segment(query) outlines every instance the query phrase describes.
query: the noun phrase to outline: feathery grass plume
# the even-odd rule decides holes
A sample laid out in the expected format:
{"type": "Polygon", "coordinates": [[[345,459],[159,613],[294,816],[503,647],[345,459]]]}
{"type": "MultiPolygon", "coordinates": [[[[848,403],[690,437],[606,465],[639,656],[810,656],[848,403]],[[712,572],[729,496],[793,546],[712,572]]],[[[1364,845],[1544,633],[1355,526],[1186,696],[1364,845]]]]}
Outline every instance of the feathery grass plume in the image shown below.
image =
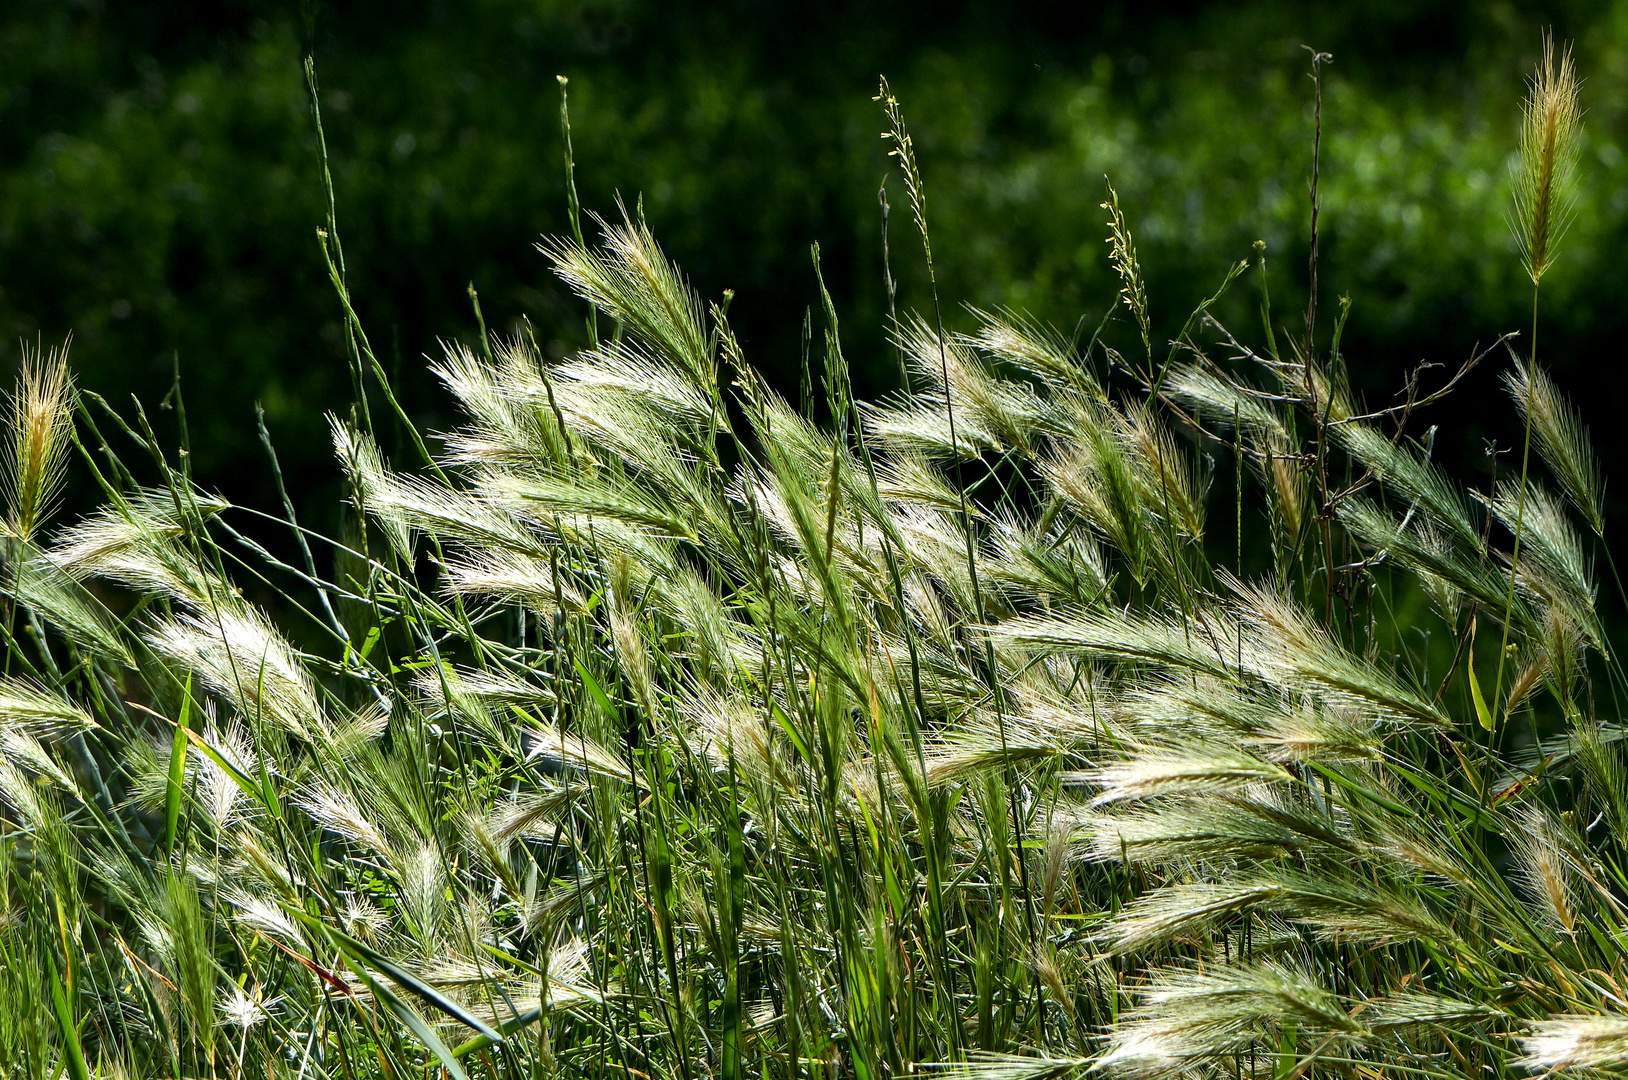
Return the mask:
{"type": "Polygon", "coordinates": [[[1557,65],[1552,34],[1545,32],[1541,65],[1530,79],[1530,87],[1522,118],[1519,159],[1513,179],[1514,210],[1511,223],[1528,273],[1535,287],[1555,261],[1557,247],[1571,221],[1573,209],[1572,181],[1580,146],[1582,112],[1579,89],[1569,43],[1561,53],[1557,65]]]}
{"type": "Polygon", "coordinates": [[[438,669],[420,672],[414,679],[414,686],[427,700],[432,710],[440,711],[463,707],[465,702],[480,702],[487,705],[545,708],[553,706],[559,700],[554,687],[529,681],[510,671],[444,666],[438,669]]]}
{"type": "Polygon", "coordinates": [[[191,492],[179,507],[176,496],[167,490],[143,489],[123,496],[118,504],[106,507],[58,533],[44,558],[76,581],[96,576],[144,592],[157,593],[196,608],[207,606],[215,598],[233,591],[182,542],[200,523],[198,518],[212,518],[228,508],[224,501],[200,492],[191,492]]]}
{"type": "Polygon", "coordinates": [[[1580,906],[1576,885],[1577,877],[1570,860],[1578,845],[1561,822],[1542,806],[1529,804],[1518,809],[1510,839],[1521,884],[1546,922],[1556,933],[1571,934],[1575,932],[1580,906]]]}
{"type": "Polygon", "coordinates": [[[1312,809],[1295,807],[1286,798],[1265,790],[1252,790],[1233,797],[1180,798],[1112,814],[1079,812],[1075,815],[1080,839],[1087,843],[1090,856],[1094,861],[1174,865],[1184,861],[1217,859],[1276,860],[1291,856],[1350,856],[1358,847],[1350,837],[1342,834],[1337,821],[1312,809]]]}
{"type": "Polygon", "coordinates": [[[632,785],[638,781],[623,759],[601,744],[579,733],[568,733],[545,725],[531,728],[523,740],[526,758],[545,764],[561,765],[577,769],[632,785]]]}
{"type": "Polygon", "coordinates": [[[1285,599],[1269,584],[1246,586],[1234,581],[1235,613],[1243,625],[1242,667],[1290,692],[1308,693],[1333,704],[1380,710],[1382,715],[1445,726],[1451,723],[1439,705],[1367,659],[1345,648],[1301,607],[1285,599]]]}
{"type": "Polygon", "coordinates": [[[80,649],[95,657],[128,668],[136,667],[127,631],[103,602],[52,561],[48,555],[29,546],[17,552],[11,567],[11,585],[19,602],[80,649]]]}
{"type": "Polygon", "coordinates": [[[566,787],[551,788],[545,787],[533,795],[500,801],[489,810],[483,826],[495,843],[505,844],[518,838],[546,841],[563,832],[560,823],[568,817],[579,794],[566,787]]]}
{"type": "Polygon", "coordinates": [[[750,701],[738,698],[726,698],[709,688],[698,688],[692,698],[683,707],[705,752],[721,765],[738,768],[767,792],[783,789],[791,783],[791,774],[773,732],[767,727],[750,701]]]}
{"type": "Polygon", "coordinates": [[[1450,617],[1467,601],[1478,604],[1483,610],[1508,617],[1525,634],[1536,634],[1540,622],[1524,596],[1517,596],[1515,605],[1506,613],[1507,580],[1496,568],[1437,529],[1428,516],[1416,514],[1411,521],[1398,521],[1372,500],[1360,496],[1343,500],[1336,511],[1339,520],[1356,540],[1375,549],[1378,557],[1388,557],[1415,574],[1440,609],[1450,617]]]}
{"type": "Polygon", "coordinates": [[[1190,937],[1208,930],[1218,919],[1251,909],[1267,907],[1286,918],[1313,928],[1324,939],[1375,942],[1426,940],[1435,943],[1453,943],[1458,936],[1448,924],[1415,899],[1392,886],[1381,887],[1360,878],[1352,879],[1322,870],[1310,872],[1265,867],[1240,879],[1217,882],[1176,883],[1147,892],[1112,918],[1100,934],[1116,954],[1140,953],[1180,937],[1190,937]]]}
{"type": "Polygon", "coordinates": [[[174,874],[169,879],[164,908],[173,960],[172,972],[194,1037],[200,1045],[206,1059],[214,1060],[217,1020],[215,1013],[217,970],[210,941],[212,927],[206,923],[196,878],[188,874],[174,874]]]}
{"type": "Polygon", "coordinates": [[[279,999],[263,1001],[251,996],[240,986],[233,986],[232,991],[228,998],[220,1004],[223,1026],[234,1027],[246,1033],[268,1020],[270,1016],[269,1009],[274,1007],[279,999]]]}
{"type": "Polygon", "coordinates": [[[965,339],[997,360],[1011,365],[1039,379],[1051,390],[1077,392],[1100,401],[1106,401],[1106,395],[1095,375],[1076,354],[1075,348],[1063,335],[1022,313],[1004,309],[994,313],[970,306],[969,311],[979,322],[978,332],[965,339]]]}
{"type": "Polygon", "coordinates": [[[1334,435],[1354,458],[1394,490],[1429,511],[1433,519],[1448,530],[1455,540],[1471,551],[1479,550],[1481,543],[1480,533],[1471,517],[1462,494],[1440,468],[1428,461],[1422,461],[1405,448],[1384,437],[1375,427],[1360,421],[1333,427],[1334,435]]]}
{"type": "Polygon", "coordinates": [[[375,517],[384,527],[393,547],[405,557],[411,552],[410,531],[420,531],[504,549],[525,551],[539,548],[537,540],[510,515],[495,508],[484,500],[471,498],[439,484],[388,470],[374,440],[350,428],[336,417],[329,416],[336,448],[367,513],[375,517]]]}
{"type": "Polygon", "coordinates": [[[1110,263],[1121,280],[1119,299],[1132,314],[1140,334],[1144,350],[1151,355],[1150,328],[1146,287],[1143,280],[1133,238],[1120,207],[1116,189],[1105,179],[1108,198],[1099,206],[1108,212],[1109,235],[1105,241],[1110,247],[1110,263]]]}
{"type": "Polygon", "coordinates": [[[1195,364],[1181,365],[1167,374],[1161,391],[1165,397],[1189,407],[1201,422],[1227,430],[1236,426],[1237,452],[1245,456],[1260,477],[1285,536],[1297,537],[1302,529],[1307,492],[1296,443],[1282,415],[1259,392],[1219,376],[1195,364]]]}
{"type": "Polygon", "coordinates": [[[297,924],[274,900],[248,891],[240,884],[230,884],[220,890],[217,901],[232,908],[231,921],[256,933],[277,938],[287,944],[303,944],[303,937],[297,924]]]}
{"type": "Polygon", "coordinates": [[[1127,749],[1118,762],[1071,776],[1101,789],[1091,802],[1094,807],[1164,795],[1232,792],[1267,784],[1292,782],[1293,776],[1286,770],[1240,750],[1213,744],[1191,743],[1178,748],[1127,749]]]}
{"type": "Polygon", "coordinates": [[[1207,675],[1224,681],[1235,676],[1227,657],[1201,644],[1199,637],[1186,633],[1178,622],[1161,618],[1141,618],[1109,612],[1078,611],[1055,616],[1018,616],[987,628],[996,643],[1039,652],[1072,652],[1146,662],[1207,675]]]}
{"type": "Polygon", "coordinates": [[[1527,558],[1515,572],[1519,586],[1564,611],[1566,618],[1585,632],[1592,647],[1604,649],[1605,635],[1595,609],[1595,585],[1580,540],[1557,500],[1536,484],[1528,483],[1523,496],[1513,483],[1500,483],[1490,503],[1494,515],[1513,533],[1519,520],[1523,522],[1527,558]]]}
{"type": "MultiPolygon", "coordinates": [[[[636,531],[668,538],[693,541],[705,536],[710,540],[726,534],[727,512],[714,494],[704,491],[682,461],[665,447],[653,453],[647,446],[644,463],[658,466],[654,476],[638,477],[607,470],[593,474],[558,475],[494,472],[476,476],[472,492],[480,499],[455,499],[469,509],[528,522],[541,530],[565,518],[610,519],[636,531]]],[[[536,547],[532,541],[521,548],[536,547]]]]}
{"type": "Polygon", "coordinates": [[[711,418],[711,403],[694,382],[636,341],[607,342],[551,369],[549,378],[557,380],[554,393],[564,415],[587,414],[587,398],[618,400],[624,409],[642,405],[650,411],[651,426],[666,433],[675,427],[687,428],[696,435],[704,432],[711,418]]]}
{"type": "Polygon", "coordinates": [[[1167,428],[1145,403],[1133,402],[1125,411],[1124,431],[1127,444],[1139,464],[1138,475],[1144,487],[1143,504],[1169,520],[1183,540],[1198,540],[1203,536],[1204,514],[1202,499],[1202,481],[1197,468],[1179,448],[1167,428]]]}
{"type": "MultiPolygon", "coordinates": [[[[1586,673],[1586,655],[1591,639],[1590,631],[1575,621],[1565,603],[1549,602],[1543,607],[1538,632],[1541,641],[1536,647],[1542,652],[1545,662],[1542,674],[1563,709],[1574,717],[1578,715],[1578,697],[1582,689],[1582,678],[1586,673]]],[[[1540,584],[1536,588],[1552,596],[1558,589],[1540,584]]],[[[1539,575],[1522,571],[1521,580],[1541,579],[1539,575]]],[[[1506,647],[1506,656],[1511,655],[1506,647]]]]}
{"type": "Polygon", "coordinates": [[[54,797],[27,769],[21,767],[8,756],[0,755],[0,805],[10,809],[25,828],[41,835],[51,834],[61,816],[61,809],[54,797]]]}
{"type": "Polygon", "coordinates": [[[1381,760],[1385,753],[1385,726],[1356,709],[1307,703],[1302,709],[1284,709],[1271,713],[1267,724],[1260,732],[1245,739],[1244,745],[1272,761],[1313,763],[1329,765],[1381,760]]]}
{"type": "MultiPolygon", "coordinates": [[[[991,708],[978,702],[966,702],[952,728],[929,745],[925,757],[928,782],[934,787],[964,781],[970,774],[1008,764],[1039,765],[1048,762],[1072,766],[1094,757],[1101,741],[1110,737],[1103,725],[1079,714],[1079,703],[1024,693],[1017,708],[997,716],[991,708]]],[[[1072,783],[1077,774],[1061,773],[1058,779],[1072,783]]]]}
{"type": "Polygon", "coordinates": [[[1513,371],[1504,373],[1503,378],[1512,400],[1537,437],[1540,455],[1574,507],[1597,535],[1603,534],[1603,481],[1586,429],[1573,406],[1563,396],[1545,371],[1515,358],[1513,371]]]}
{"type": "Polygon", "coordinates": [[[641,215],[632,215],[621,205],[622,223],[612,224],[594,214],[604,236],[604,247],[597,252],[566,238],[546,238],[538,247],[554,264],[556,273],[574,292],[625,325],[650,347],[662,350],[668,361],[684,372],[709,401],[716,389],[716,371],[706,329],[703,304],[674,264],[667,260],[641,215]]]}
{"type": "MultiPolygon", "coordinates": [[[[1107,703],[1112,710],[1115,739],[1179,743],[1191,739],[1226,743],[1254,735],[1268,728],[1284,703],[1271,695],[1255,695],[1249,686],[1238,681],[1182,672],[1161,677],[1150,674],[1125,687],[1107,703]]],[[[1228,631],[1236,644],[1236,627],[1211,622],[1199,632],[1206,637],[1228,631]]]]}
{"type": "Polygon", "coordinates": [[[1077,512],[1079,516],[1128,559],[1130,572],[1139,582],[1144,580],[1151,543],[1151,511],[1144,503],[1144,494],[1157,489],[1137,467],[1143,463],[1129,451],[1126,421],[1116,410],[1095,408],[1081,402],[1066,415],[1072,438],[1060,441],[1037,465],[1048,486],[1077,512]]]}
{"type": "Polygon", "coordinates": [[[1324,987],[1314,972],[1301,965],[1270,961],[1249,967],[1226,967],[1208,971],[1195,969],[1157,975],[1138,1006],[1115,1028],[1107,1051],[1095,1066],[1121,1076],[1144,1077],[1176,1075],[1223,1056],[1256,1048],[1274,1051],[1280,1032],[1295,1028],[1303,1039],[1349,1044],[1364,1039],[1366,1028],[1348,1015],[1339,998],[1324,987]]]}
{"type": "MultiPolygon", "coordinates": [[[[203,730],[203,739],[216,756],[205,754],[199,747],[190,747],[184,767],[183,789],[194,798],[219,837],[230,826],[246,818],[252,812],[244,800],[244,793],[232,771],[245,777],[256,770],[256,749],[245,727],[234,720],[223,724],[212,722],[203,730]]],[[[169,785],[168,762],[158,760],[159,749],[167,753],[170,747],[153,747],[154,753],[146,762],[134,764],[146,774],[136,776],[134,792],[156,811],[162,809],[169,785]]]]}
{"type": "Polygon", "coordinates": [[[0,994],[8,1006],[0,1011],[0,1055],[18,1074],[33,1079],[48,1077],[55,1054],[54,1037],[57,1027],[49,1004],[47,964],[38,938],[27,933],[28,927],[8,909],[0,917],[0,994]]]}
{"type": "Polygon", "coordinates": [[[547,387],[539,373],[538,358],[521,342],[500,340],[493,345],[494,363],[488,364],[462,345],[445,343],[443,359],[430,368],[462,406],[472,422],[445,436],[448,462],[459,465],[523,465],[565,461],[569,458],[562,431],[548,407],[547,387]]]}
{"type": "Polygon", "coordinates": [[[1103,942],[1115,954],[1133,954],[1156,947],[1177,938],[1194,937],[1208,932],[1217,920],[1278,899],[1285,892],[1279,883],[1264,881],[1175,883],[1144,893],[1114,915],[1097,933],[1103,942]]]}
{"type": "Polygon", "coordinates": [[[1504,1017],[1503,1011],[1480,1003],[1424,992],[1410,990],[1369,1000],[1367,1008],[1360,1014],[1364,1022],[1378,1034],[1421,1026],[1440,1026],[1449,1030],[1453,1026],[1494,1021],[1504,1017]]]}
{"type": "Polygon", "coordinates": [[[911,398],[917,401],[942,401],[942,394],[954,407],[958,426],[964,418],[974,418],[1002,444],[1030,453],[1039,430],[1048,421],[1050,408],[1030,385],[996,376],[976,350],[977,340],[954,335],[941,343],[937,332],[922,317],[909,317],[895,332],[897,343],[914,373],[911,398]]]}
{"type": "Polygon", "coordinates": [[[65,477],[68,447],[72,431],[72,380],[67,367],[67,344],[54,348],[47,354],[24,344],[16,386],[9,398],[8,432],[5,444],[3,484],[7,507],[7,526],[12,535],[25,541],[33,538],[44,519],[51,513],[65,477]]]}
{"type": "Polygon", "coordinates": [[[0,680],[0,730],[8,732],[23,732],[39,737],[55,738],[92,729],[97,726],[91,714],[79,704],[62,696],[46,687],[27,679],[14,677],[0,680]]]}
{"type": "Polygon", "coordinates": [[[537,612],[569,611],[580,612],[587,610],[588,603],[575,583],[558,581],[555,563],[544,557],[509,551],[469,547],[449,555],[440,584],[447,592],[522,604],[537,612]]]}
{"type": "Polygon", "coordinates": [[[28,731],[15,729],[0,732],[0,754],[7,762],[16,764],[42,784],[54,785],[58,789],[85,802],[85,792],[66,768],[47,750],[38,737],[28,731]]]}
{"type": "Polygon", "coordinates": [[[1561,1015],[1533,1022],[1530,1026],[1530,1033],[1519,1040],[1524,1053],[1514,1064],[1545,1074],[1560,1070],[1611,1070],[1619,1068],[1628,1057],[1628,1016],[1604,1008],[1598,1013],[1561,1015]]]}
{"type": "Polygon", "coordinates": [[[318,780],[313,782],[292,801],[320,827],[393,861],[397,850],[379,827],[370,820],[355,796],[333,783],[325,780],[318,780]]]}
{"type": "MultiPolygon", "coordinates": [[[[1567,751],[1574,756],[1588,785],[1590,796],[1603,813],[1607,826],[1620,843],[1628,836],[1628,756],[1623,745],[1623,732],[1621,728],[1609,728],[1597,721],[1586,721],[1573,725],[1567,735],[1567,751]]],[[[1565,688],[1560,688],[1557,693],[1566,694],[1565,688]]]]}
{"type": "Polygon", "coordinates": [[[1055,528],[1043,534],[1036,527],[1023,524],[1009,515],[992,520],[986,539],[989,566],[982,576],[985,580],[1006,590],[1014,601],[1031,597],[1043,603],[1061,603],[1087,607],[1107,597],[1111,581],[1101,550],[1087,532],[1071,528],[1055,528]]]}
{"type": "Polygon", "coordinates": [[[1289,436],[1283,419],[1260,394],[1221,377],[1195,363],[1176,366],[1167,376],[1163,388],[1164,395],[1189,407],[1204,422],[1230,428],[1235,422],[1258,441],[1265,437],[1287,444],[1289,436]]]}
{"type": "Polygon", "coordinates": [[[958,416],[953,426],[953,440],[941,397],[859,404],[867,437],[883,449],[897,448],[947,459],[975,459],[988,452],[999,452],[1005,448],[995,432],[976,416],[958,416]]]}
{"type": "MultiPolygon", "coordinates": [[[[1538,298],[1542,276],[1554,259],[1554,251],[1570,219],[1572,174],[1578,149],[1581,120],[1578,86],[1568,45],[1556,70],[1552,34],[1545,33],[1543,66],[1532,79],[1522,127],[1520,166],[1515,179],[1516,233],[1533,287],[1530,363],[1537,368],[1538,298]]],[[[1520,572],[1520,557],[1524,534],[1524,514],[1536,404],[1537,381],[1528,378],[1520,475],[1510,573],[1505,609],[1513,608],[1520,572]]],[[[1501,694],[1510,620],[1506,614],[1494,688],[1494,696],[1501,694]]],[[[1576,471],[1582,462],[1572,462],[1568,471],[1576,471]]]]}
{"type": "Polygon", "coordinates": [[[144,637],[154,651],[196,676],[200,684],[229,703],[246,722],[258,723],[263,719],[307,741],[326,735],[330,727],[319,699],[317,688],[301,659],[261,611],[244,603],[223,602],[213,612],[182,614],[156,621],[144,637]]]}
{"type": "Polygon", "coordinates": [[[405,561],[411,558],[410,526],[403,504],[413,501],[398,494],[385,484],[390,474],[375,441],[331,412],[327,417],[336,454],[350,484],[350,501],[358,515],[374,522],[381,530],[392,550],[405,561]]]}
{"type": "MultiPolygon", "coordinates": [[[[959,503],[957,491],[950,479],[924,456],[905,450],[897,450],[875,463],[878,497],[889,503],[934,507],[947,511],[957,510],[959,503]]],[[[975,505],[968,508],[972,513],[979,513],[975,505]]]]}

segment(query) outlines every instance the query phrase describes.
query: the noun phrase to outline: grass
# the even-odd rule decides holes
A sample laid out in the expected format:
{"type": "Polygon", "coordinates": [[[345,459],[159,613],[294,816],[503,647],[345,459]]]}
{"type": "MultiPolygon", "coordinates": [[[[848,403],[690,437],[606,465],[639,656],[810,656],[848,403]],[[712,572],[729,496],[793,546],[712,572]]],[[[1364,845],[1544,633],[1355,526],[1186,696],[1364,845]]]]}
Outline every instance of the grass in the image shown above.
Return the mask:
{"type": "MultiPolygon", "coordinates": [[[[1220,286],[1261,290],[1261,345],[1217,322],[1205,300],[1172,336],[1149,323],[1130,217],[1110,188],[1105,210],[1130,322],[1076,341],[1009,313],[975,312],[972,333],[946,332],[939,311],[895,325],[910,391],[877,403],[853,400],[836,310],[823,294],[807,402],[794,409],[748,364],[721,303],[696,296],[634,210],[543,245],[561,279],[591,306],[588,348],[555,362],[526,335],[449,348],[433,368],[466,417],[454,432],[388,439],[405,420],[352,308],[333,213],[321,241],[344,311],[357,402],[330,422],[348,493],[347,528],[335,538],[221,500],[191,483],[179,392],[180,452],[166,451],[143,409],[126,417],[70,382],[63,353],[29,358],[11,405],[0,742],[4,908],[0,937],[0,1061],[13,1077],[883,1077],[927,1069],[970,1076],[1476,1076],[1619,1067],[1628,1053],[1624,927],[1628,920],[1628,769],[1617,711],[1625,680],[1601,623],[1583,530],[1602,542],[1601,481],[1575,410],[1531,358],[1514,361],[1508,383],[1555,490],[1533,471],[1475,492],[1431,463],[1421,415],[1477,366],[1374,410],[1348,391],[1339,318],[1327,342],[1283,331],[1270,312],[1264,252],[1220,286]],[[72,524],[50,525],[64,470],[104,491],[104,508],[72,524]],[[1269,569],[1245,572],[1245,530],[1270,550],[1269,569]],[[284,528],[295,564],[266,546],[284,528]]],[[[885,116],[931,276],[926,185],[899,106],[883,88],[885,116]]]]}

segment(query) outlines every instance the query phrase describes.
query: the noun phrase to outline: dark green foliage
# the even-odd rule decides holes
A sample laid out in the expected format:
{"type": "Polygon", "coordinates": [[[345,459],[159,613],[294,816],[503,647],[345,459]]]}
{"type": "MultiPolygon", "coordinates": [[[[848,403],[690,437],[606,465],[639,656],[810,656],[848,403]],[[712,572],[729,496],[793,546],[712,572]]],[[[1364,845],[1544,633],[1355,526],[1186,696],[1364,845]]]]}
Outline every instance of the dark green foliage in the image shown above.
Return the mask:
{"type": "MultiPolygon", "coordinates": [[[[1096,208],[1109,172],[1137,229],[1155,318],[1169,324],[1259,237],[1269,241],[1284,324],[1303,302],[1309,129],[1303,43],[1334,53],[1326,72],[1322,250],[1326,296],[1349,293],[1359,314],[1346,345],[1358,386],[1388,393],[1416,361],[1457,362],[1475,337],[1526,326],[1524,292],[1499,196],[1536,29],[1548,22],[1576,41],[1591,91],[1576,238],[1550,278],[1544,333],[1565,382],[1620,338],[1623,156],[1625,21],[1619,3],[1520,11],[1485,3],[1364,5],[1342,10],[1290,3],[1018,9],[1005,5],[823,5],[566,3],[531,0],[373,5],[66,4],[20,0],[0,13],[0,355],[24,338],[74,331],[80,383],[119,403],[131,389],[156,402],[179,354],[197,431],[199,475],[269,507],[275,498],[237,464],[255,453],[251,404],[262,401],[297,490],[330,479],[318,414],[346,391],[343,332],[312,232],[325,218],[300,57],[314,48],[357,304],[411,414],[435,428],[451,422],[419,362],[440,337],[475,338],[464,284],[478,285],[491,327],[506,332],[527,314],[551,356],[583,343],[579,309],[548,278],[531,243],[542,233],[566,235],[555,75],[571,76],[583,206],[610,213],[614,192],[641,193],[652,226],[709,299],[733,288],[735,331],[777,387],[795,391],[798,323],[811,293],[805,247],[821,241],[862,398],[890,388],[898,371],[885,340],[878,187],[888,169],[867,100],[881,71],[911,105],[920,149],[933,160],[935,231],[944,295],[989,308],[1013,305],[1066,330],[1096,325],[1113,290],[1096,208]]],[[[1490,434],[1511,445],[1510,428],[1473,420],[1441,454],[1470,464],[1490,434]]],[[[920,266],[895,256],[905,306],[926,307],[920,266]]],[[[1594,365],[1590,384],[1619,395],[1620,365],[1594,365]]],[[[1471,390],[1468,415],[1488,414],[1493,395],[1471,390]]],[[[1607,456],[1621,454],[1614,429],[1601,431],[1607,456]]],[[[892,202],[907,205],[895,170],[892,202]]]]}

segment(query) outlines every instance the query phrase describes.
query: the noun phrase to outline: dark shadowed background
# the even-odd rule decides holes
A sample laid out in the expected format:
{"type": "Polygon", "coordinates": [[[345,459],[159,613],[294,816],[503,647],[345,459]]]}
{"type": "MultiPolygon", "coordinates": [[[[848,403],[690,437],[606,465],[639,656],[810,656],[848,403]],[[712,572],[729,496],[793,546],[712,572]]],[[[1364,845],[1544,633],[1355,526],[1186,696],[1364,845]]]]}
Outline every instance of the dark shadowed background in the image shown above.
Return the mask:
{"type": "MultiPolygon", "coordinates": [[[[322,414],[350,400],[338,308],[314,234],[326,214],[302,57],[315,55],[343,240],[358,309],[414,416],[430,428],[449,424],[444,396],[423,372],[440,339],[475,336],[466,284],[475,283],[493,329],[508,332],[528,315],[546,349],[560,354],[582,344],[581,309],[553,279],[534,241],[566,227],[557,74],[569,75],[579,184],[585,208],[612,215],[618,195],[642,202],[651,227],[707,299],[735,290],[731,315],[753,362],[794,391],[804,308],[817,302],[808,245],[819,241],[861,395],[884,393],[896,380],[886,341],[879,186],[890,177],[893,264],[904,310],[931,303],[901,184],[884,154],[875,83],[886,72],[917,138],[946,314],[964,324],[963,304],[1014,306],[1067,330],[1096,324],[1115,297],[1100,203],[1111,177],[1141,249],[1158,333],[1173,334],[1188,310],[1264,238],[1278,325],[1298,329],[1305,298],[1311,119],[1307,44],[1334,54],[1325,74],[1322,266],[1324,312],[1344,293],[1354,304],[1343,350],[1371,405],[1382,405],[1421,359],[1452,365],[1502,331],[1528,327],[1531,294],[1505,221],[1520,99],[1545,26],[1575,41],[1588,112],[1576,220],[1544,293],[1543,355],[1593,426],[1608,473],[1621,471],[1628,248],[1628,3],[1371,2],[1358,4],[820,4],[497,0],[278,4],[13,0],[0,8],[0,363],[15,365],[19,339],[52,344],[71,332],[78,382],[126,408],[132,392],[156,409],[179,361],[199,479],[237,499],[265,500],[271,490],[252,415],[260,401],[301,501],[331,505],[337,487],[322,414]]],[[[1493,356],[1453,401],[1424,420],[1443,425],[1442,454],[1484,470],[1487,438],[1510,446],[1518,432],[1495,379],[1505,360],[1493,356]]],[[[1242,337],[1261,339],[1253,281],[1217,308],[1242,337]]]]}

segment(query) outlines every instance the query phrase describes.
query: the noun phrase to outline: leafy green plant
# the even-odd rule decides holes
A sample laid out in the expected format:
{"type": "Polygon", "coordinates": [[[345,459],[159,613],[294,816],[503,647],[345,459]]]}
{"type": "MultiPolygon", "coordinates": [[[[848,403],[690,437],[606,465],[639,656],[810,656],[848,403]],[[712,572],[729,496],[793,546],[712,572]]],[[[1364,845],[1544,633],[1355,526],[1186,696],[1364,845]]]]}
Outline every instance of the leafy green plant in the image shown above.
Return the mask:
{"type": "MultiPolygon", "coordinates": [[[[1370,410],[1349,388],[1341,314],[1327,343],[1275,326],[1259,257],[1263,346],[1251,347],[1202,302],[1170,338],[1151,321],[1129,214],[1109,189],[1109,240],[1138,350],[1121,355],[1112,325],[1076,341],[1007,312],[977,312],[974,332],[949,333],[937,313],[892,327],[912,389],[875,403],[854,400],[835,307],[821,286],[823,421],[782,399],[748,363],[722,303],[704,302],[633,210],[543,246],[561,280],[592,307],[589,348],[550,361],[527,334],[449,346],[434,367],[465,421],[393,463],[375,426],[406,420],[352,308],[332,210],[322,240],[344,313],[357,401],[329,424],[345,477],[350,529],[329,539],[203,492],[140,409],[129,420],[69,381],[61,353],[25,370],[12,410],[0,728],[5,924],[0,930],[0,1049],[11,1076],[891,1076],[934,1065],[968,1076],[1469,1075],[1622,1065],[1628,782],[1615,703],[1624,687],[1574,518],[1603,535],[1598,473],[1577,415],[1533,361],[1516,364],[1510,384],[1559,495],[1529,474],[1471,493],[1431,461],[1415,419],[1475,368],[1483,352],[1433,392],[1412,381],[1402,405],[1370,410]],[[70,445],[106,505],[44,539],[39,528],[70,445]],[[1269,568],[1243,565],[1245,520],[1269,538],[1269,568]],[[1232,463],[1232,517],[1209,506],[1223,456],[1232,463]],[[279,558],[265,529],[286,528],[300,565],[279,558]]],[[[899,104],[883,87],[886,120],[931,270],[926,183],[899,104]]]]}

